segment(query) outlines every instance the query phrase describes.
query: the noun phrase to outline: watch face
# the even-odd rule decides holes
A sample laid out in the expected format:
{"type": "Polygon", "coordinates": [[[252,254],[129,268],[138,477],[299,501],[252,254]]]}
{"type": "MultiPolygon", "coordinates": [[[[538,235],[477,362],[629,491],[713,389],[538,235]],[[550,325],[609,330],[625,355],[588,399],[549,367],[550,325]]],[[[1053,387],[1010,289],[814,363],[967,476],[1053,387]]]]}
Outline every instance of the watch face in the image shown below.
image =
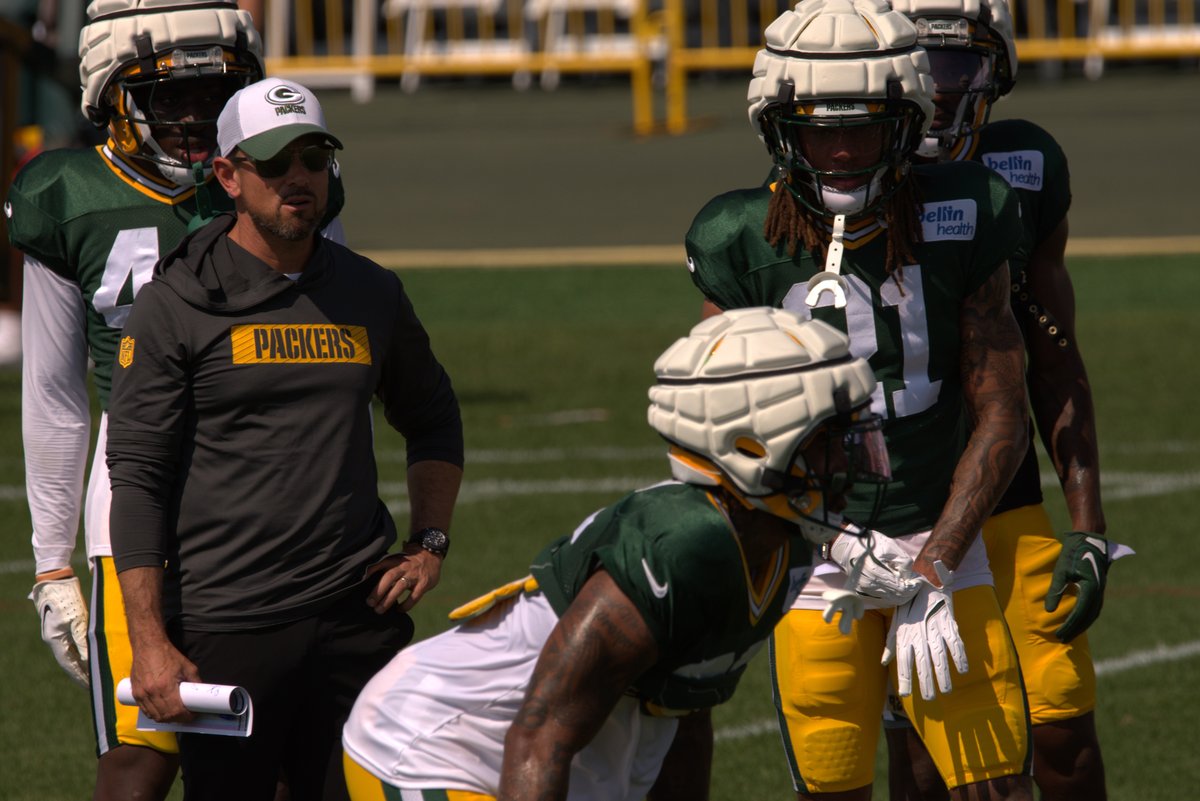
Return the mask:
{"type": "Polygon", "coordinates": [[[438,529],[430,528],[420,532],[420,543],[426,549],[439,554],[445,553],[448,546],[448,537],[446,533],[438,529]]]}

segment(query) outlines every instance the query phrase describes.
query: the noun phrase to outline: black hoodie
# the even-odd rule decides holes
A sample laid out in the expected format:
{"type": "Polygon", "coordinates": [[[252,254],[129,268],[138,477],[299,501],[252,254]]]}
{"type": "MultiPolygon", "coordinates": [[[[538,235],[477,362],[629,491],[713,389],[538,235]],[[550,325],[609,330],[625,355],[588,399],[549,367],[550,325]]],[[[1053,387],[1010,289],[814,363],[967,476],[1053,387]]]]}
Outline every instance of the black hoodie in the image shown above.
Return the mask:
{"type": "Polygon", "coordinates": [[[406,437],[408,464],[428,459],[463,464],[462,426],[456,396],[396,275],[321,236],[303,274],[293,282],[228,239],[235,218],[225,214],[186,238],[157,265],[154,279],[140,291],[121,337],[109,410],[107,456],[112,488],[111,534],[117,570],[165,564],[163,614],[196,631],[263,627],[314,614],[362,582],[364,569],[383,555],[397,538],[392,518],[378,497],[369,402],[378,397],[390,424],[406,437]]]}

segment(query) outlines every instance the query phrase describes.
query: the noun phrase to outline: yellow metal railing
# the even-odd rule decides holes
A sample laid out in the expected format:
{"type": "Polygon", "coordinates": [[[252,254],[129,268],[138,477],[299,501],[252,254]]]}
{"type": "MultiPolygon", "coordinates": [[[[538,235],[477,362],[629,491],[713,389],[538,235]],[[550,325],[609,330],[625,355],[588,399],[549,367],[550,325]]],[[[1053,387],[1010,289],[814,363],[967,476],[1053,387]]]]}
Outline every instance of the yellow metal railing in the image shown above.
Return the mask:
{"type": "MultiPolygon", "coordinates": [[[[663,129],[676,134],[687,129],[687,78],[700,71],[739,71],[747,75],[762,41],[762,30],[795,0],[353,0],[348,20],[343,0],[266,0],[265,39],[270,73],[290,75],[316,86],[346,86],[361,101],[371,97],[377,77],[399,78],[405,91],[413,91],[426,76],[510,76],[515,86],[525,89],[537,76],[543,88],[554,88],[563,73],[627,73],[632,91],[634,131],[644,134],[663,129]],[[652,73],[660,65],[665,79],[665,126],[655,122],[652,73]],[[648,12],[650,2],[663,5],[660,11],[648,12]]],[[[1014,10],[1018,33],[1018,52],[1022,61],[1057,60],[1083,61],[1088,75],[1098,78],[1106,60],[1172,58],[1200,55],[1200,26],[1197,19],[1197,0],[1021,0],[1014,10]]]]}
{"type": "Polygon", "coordinates": [[[413,92],[425,76],[510,76],[519,89],[529,85],[536,74],[545,88],[553,88],[563,73],[627,73],[631,82],[634,130],[644,135],[654,129],[652,70],[656,53],[661,51],[659,24],[646,10],[646,0],[356,0],[350,20],[345,20],[340,0],[267,0],[265,37],[269,73],[290,76],[314,86],[347,86],[358,100],[370,99],[376,78],[400,78],[403,89],[413,92]]]}
{"type": "MultiPolygon", "coordinates": [[[[1018,33],[1017,50],[1021,61],[1082,60],[1087,74],[1094,78],[1101,74],[1105,60],[1134,59],[1166,59],[1200,55],[1200,27],[1197,23],[1196,0],[1025,0],[1014,11],[1018,33]]],[[[761,29],[790,5],[783,0],[663,0],[668,54],[665,103],[666,113],[665,129],[672,134],[687,130],[687,82],[689,74],[701,71],[743,71],[748,76],[761,43],[761,29]],[[743,21],[754,10],[761,24],[747,28],[743,21]]]]}

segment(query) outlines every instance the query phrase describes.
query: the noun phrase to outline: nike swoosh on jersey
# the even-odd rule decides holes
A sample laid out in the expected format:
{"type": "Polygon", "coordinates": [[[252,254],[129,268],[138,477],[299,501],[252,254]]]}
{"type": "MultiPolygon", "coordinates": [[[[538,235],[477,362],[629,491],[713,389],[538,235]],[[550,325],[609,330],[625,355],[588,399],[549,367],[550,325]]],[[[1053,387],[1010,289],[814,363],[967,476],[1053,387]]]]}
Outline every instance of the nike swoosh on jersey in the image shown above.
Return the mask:
{"type": "Polygon", "coordinates": [[[648,582],[651,590],[655,597],[660,599],[665,598],[669,590],[669,583],[658,583],[644,557],[641,562],[648,582]]]}

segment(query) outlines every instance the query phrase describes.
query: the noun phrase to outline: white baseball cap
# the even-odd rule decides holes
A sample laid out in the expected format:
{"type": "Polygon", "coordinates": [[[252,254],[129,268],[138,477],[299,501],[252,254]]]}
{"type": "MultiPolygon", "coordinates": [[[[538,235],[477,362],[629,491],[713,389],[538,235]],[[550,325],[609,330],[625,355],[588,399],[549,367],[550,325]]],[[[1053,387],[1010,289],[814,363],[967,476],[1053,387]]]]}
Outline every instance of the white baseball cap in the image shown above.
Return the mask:
{"type": "Polygon", "coordinates": [[[343,144],[327,130],[321,105],[312,91],[295,82],[277,78],[267,78],[244,87],[229,99],[218,118],[217,142],[220,154],[227,157],[235,149],[240,149],[254,159],[269,159],[298,137],[312,133],[322,133],[334,147],[342,150],[343,144]]]}

